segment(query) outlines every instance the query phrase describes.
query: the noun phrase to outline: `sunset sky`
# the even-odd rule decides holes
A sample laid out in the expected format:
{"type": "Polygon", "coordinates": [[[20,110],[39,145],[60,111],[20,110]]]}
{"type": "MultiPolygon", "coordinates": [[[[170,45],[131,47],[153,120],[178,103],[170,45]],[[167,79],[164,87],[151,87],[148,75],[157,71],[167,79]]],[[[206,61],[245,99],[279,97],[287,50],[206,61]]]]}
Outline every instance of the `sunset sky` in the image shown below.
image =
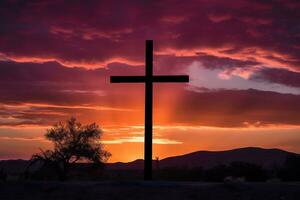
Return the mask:
{"type": "Polygon", "coordinates": [[[108,162],[127,161],[143,158],[144,114],[144,84],[112,84],[108,81],[111,75],[144,75],[145,39],[154,39],[154,74],[171,74],[190,75],[190,83],[162,83],[154,85],[154,133],[153,156],[161,158],[201,150],[221,150],[251,146],[271,148],[279,148],[300,153],[300,4],[299,0],[249,1],[244,0],[228,1],[213,0],[115,1],[28,1],[2,0],[0,6],[0,159],[27,159],[41,148],[45,149],[53,147],[43,136],[47,128],[59,121],[75,116],[83,123],[97,122],[104,131],[102,140],[106,149],[113,154],[108,162]]]}

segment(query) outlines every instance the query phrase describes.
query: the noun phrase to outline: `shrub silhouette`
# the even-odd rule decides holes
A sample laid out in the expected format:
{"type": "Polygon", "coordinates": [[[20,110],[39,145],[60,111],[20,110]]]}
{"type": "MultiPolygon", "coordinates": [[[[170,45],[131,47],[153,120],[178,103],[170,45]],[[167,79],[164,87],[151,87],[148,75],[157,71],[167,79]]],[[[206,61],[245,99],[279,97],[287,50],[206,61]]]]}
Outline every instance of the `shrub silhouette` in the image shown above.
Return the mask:
{"type": "Polygon", "coordinates": [[[45,137],[52,142],[54,146],[54,150],[43,150],[39,153],[32,155],[31,161],[29,167],[37,163],[41,163],[40,170],[44,171],[50,174],[54,172],[61,181],[66,179],[71,166],[73,164],[77,162],[89,162],[99,166],[103,166],[103,165],[111,155],[110,153],[104,150],[102,145],[100,141],[102,135],[102,131],[97,124],[82,125],[81,123],[77,122],[75,118],[73,117],[68,120],[64,122],[60,122],[55,125],[51,128],[46,131],[45,137]]]}
{"type": "Polygon", "coordinates": [[[287,158],[283,166],[280,170],[278,175],[281,180],[286,181],[299,181],[300,179],[300,156],[298,155],[294,155],[287,157],[287,158]]]}
{"type": "Polygon", "coordinates": [[[201,167],[189,169],[187,168],[183,168],[170,167],[161,169],[155,171],[154,176],[155,174],[155,178],[164,180],[181,181],[198,181],[203,179],[203,170],[201,167]]]}
{"type": "Polygon", "coordinates": [[[243,177],[248,181],[264,181],[267,179],[267,175],[266,170],[265,170],[260,166],[255,164],[244,162],[232,162],[228,168],[229,174],[230,176],[237,177],[243,177]]]}
{"type": "Polygon", "coordinates": [[[247,181],[266,181],[268,177],[268,171],[261,166],[255,164],[244,162],[232,162],[228,165],[223,164],[214,166],[208,169],[204,169],[200,167],[194,168],[175,168],[177,167],[169,168],[164,168],[160,169],[155,172],[157,178],[165,180],[197,181],[220,182],[224,181],[227,177],[231,177],[233,179],[241,178],[247,181]]]}

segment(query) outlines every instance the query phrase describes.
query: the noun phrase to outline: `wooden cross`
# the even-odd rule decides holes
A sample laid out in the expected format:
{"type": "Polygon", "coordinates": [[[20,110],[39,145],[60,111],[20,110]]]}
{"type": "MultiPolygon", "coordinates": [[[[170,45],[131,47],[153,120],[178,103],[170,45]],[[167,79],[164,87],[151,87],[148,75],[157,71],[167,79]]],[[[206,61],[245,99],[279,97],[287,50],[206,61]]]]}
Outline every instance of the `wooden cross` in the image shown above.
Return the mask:
{"type": "Polygon", "coordinates": [[[146,40],[146,60],[145,58],[146,65],[146,69],[145,76],[110,76],[110,83],[145,83],[145,121],[144,152],[144,180],[152,180],[152,148],[153,114],[153,82],[189,82],[189,76],[185,75],[181,75],[169,76],[163,75],[157,76],[153,75],[153,40],[146,40]]]}

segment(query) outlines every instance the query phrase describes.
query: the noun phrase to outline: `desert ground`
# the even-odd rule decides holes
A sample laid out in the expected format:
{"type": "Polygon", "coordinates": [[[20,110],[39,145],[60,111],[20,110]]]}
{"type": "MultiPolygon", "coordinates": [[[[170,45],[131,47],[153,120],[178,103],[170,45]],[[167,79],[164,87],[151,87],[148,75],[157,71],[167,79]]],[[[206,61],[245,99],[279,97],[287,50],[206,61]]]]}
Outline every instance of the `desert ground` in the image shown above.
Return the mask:
{"type": "Polygon", "coordinates": [[[229,199],[246,200],[300,200],[300,183],[210,183],[188,182],[142,181],[104,181],[102,182],[4,182],[0,183],[0,199],[3,200],[30,200],[46,200],[50,199],[61,200],[80,200],[99,199],[110,200],[121,199],[125,200],[142,199],[192,199],[215,200],[225,200],[229,199]]]}

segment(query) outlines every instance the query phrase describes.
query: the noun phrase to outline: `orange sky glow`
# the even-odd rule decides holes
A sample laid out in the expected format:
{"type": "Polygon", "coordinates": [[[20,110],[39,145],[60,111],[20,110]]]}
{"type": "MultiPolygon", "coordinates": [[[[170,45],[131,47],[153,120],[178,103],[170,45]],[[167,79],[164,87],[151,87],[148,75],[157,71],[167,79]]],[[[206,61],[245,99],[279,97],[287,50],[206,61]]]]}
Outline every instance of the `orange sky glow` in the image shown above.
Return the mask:
{"type": "Polygon", "coordinates": [[[74,116],[84,124],[96,122],[103,131],[102,143],[112,155],[108,162],[125,162],[143,158],[144,116],[144,84],[110,84],[110,75],[144,75],[145,49],[145,39],[154,39],[154,75],[189,75],[190,83],[166,83],[154,84],[154,126],[153,157],[163,158],[200,150],[221,150],[252,146],[258,147],[277,148],[300,153],[300,31],[298,27],[300,4],[292,1],[281,3],[242,0],[234,1],[192,1],[188,3],[181,1],[176,2],[162,1],[131,2],[100,1],[86,2],[84,7],[76,1],[69,4],[59,1],[26,2],[19,4],[14,1],[0,1],[0,8],[0,159],[29,159],[32,154],[42,149],[52,148],[51,143],[44,139],[45,130],[58,122],[74,116]]]}

